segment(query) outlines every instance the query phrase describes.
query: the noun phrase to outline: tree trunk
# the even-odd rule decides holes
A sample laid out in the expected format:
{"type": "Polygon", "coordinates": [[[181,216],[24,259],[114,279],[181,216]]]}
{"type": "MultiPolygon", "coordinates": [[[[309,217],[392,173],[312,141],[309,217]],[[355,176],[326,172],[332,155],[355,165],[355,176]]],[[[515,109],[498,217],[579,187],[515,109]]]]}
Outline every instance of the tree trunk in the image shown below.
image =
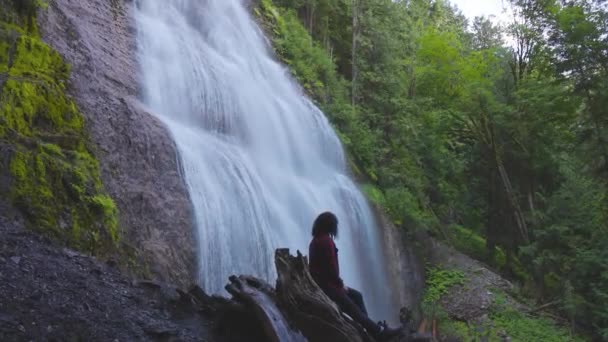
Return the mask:
{"type": "MultiPolygon", "coordinates": [[[[312,37],[314,36],[313,31],[314,27],[314,20],[315,4],[314,0],[309,0],[308,3],[308,27],[309,33],[312,37]]],[[[311,38],[311,45],[313,40],[311,38]]]]}
{"type": "MultiPolygon", "coordinates": [[[[275,253],[275,261],[278,277],[275,290],[263,281],[250,276],[230,276],[226,290],[233,296],[232,300],[216,297],[209,297],[198,287],[188,295],[200,306],[207,306],[205,311],[220,317],[219,322],[222,331],[233,332],[243,332],[252,340],[277,342],[282,341],[309,342],[371,342],[375,341],[361,326],[339,310],[335,303],[320,289],[309,273],[307,259],[298,251],[296,256],[291,256],[288,249],[278,249],[275,253]]],[[[412,329],[411,313],[404,308],[401,316],[404,326],[404,334],[391,340],[395,342],[431,341],[432,337],[427,334],[418,334],[412,329]]]]}
{"type": "Polygon", "coordinates": [[[344,316],[338,309],[332,300],[327,297],[314,281],[309,273],[307,259],[298,251],[297,256],[291,256],[288,249],[278,249],[275,254],[275,262],[278,274],[277,287],[277,299],[289,318],[302,332],[310,341],[362,342],[373,341],[358,324],[344,316]]]}
{"type": "Polygon", "coordinates": [[[244,276],[230,276],[230,283],[224,288],[232,295],[234,300],[245,305],[256,318],[267,341],[272,342],[290,341],[299,342],[303,342],[307,340],[298,332],[292,329],[275,302],[275,294],[273,289],[268,285],[257,278],[244,276]]]}
{"type": "Polygon", "coordinates": [[[357,79],[358,75],[356,54],[357,46],[358,19],[358,0],[352,0],[352,47],[351,56],[352,70],[351,93],[351,101],[353,108],[356,104],[357,88],[357,79]]]}

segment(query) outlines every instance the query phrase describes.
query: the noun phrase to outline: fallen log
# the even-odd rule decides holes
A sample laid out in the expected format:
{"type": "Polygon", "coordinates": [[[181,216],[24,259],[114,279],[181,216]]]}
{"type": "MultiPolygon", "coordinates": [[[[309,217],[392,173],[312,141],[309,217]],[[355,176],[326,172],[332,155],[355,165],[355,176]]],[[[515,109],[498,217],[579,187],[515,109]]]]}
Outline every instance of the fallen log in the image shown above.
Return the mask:
{"type": "MultiPolygon", "coordinates": [[[[225,289],[232,295],[232,299],[222,302],[217,299],[211,302],[217,303],[212,311],[221,316],[220,323],[223,331],[245,330],[252,341],[291,342],[309,341],[314,342],[375,342],[374,338],[365,331],[362,326],[343,313],[336,305],[318,286],[309,273],[307,258],[298,251],[296,256],[290,255],[289,249],[277,249],[275,253],[275,264],[277,272],[276,290],[261,279],[249,276],[231,276],[225,289]]],[[[431,341],[430,337],[412,333],[409,310],[402,310],[401,315],[409,322],[404,322],[404,335],[391,341],[431,341]]],[[[191,294],[201,302],[208,301],[204,293],[191,291],[191,294]]]]}
{"type": "Polygon", "coordinates": [[[288,249],[278,249],[275,253],[275,261],[278,277],[276,287],[277,295],[280,306],[285,310],[287,316],[302,332],[311,342],[320,341],[353,342],[370,342],[374,340],[366,333],[362,327],[342,314],[332,300],[325,295],[315,282],[309,272],[307,259],[298,251],[296,256],[291,256],[288,249]]]}
{"type": "Polygon", "coordinates": [[[302,342],[307,340],[296,330],[291,328],[280,309],[276,305],[274,290],[266,283],[254,277],[248,276],[233,276],[229,277],[230,283],[224,288],[232,295],[234,300],[244,305],[257,320],[264,335],[266,341],[273,342],[289,341],[302,342]]]}

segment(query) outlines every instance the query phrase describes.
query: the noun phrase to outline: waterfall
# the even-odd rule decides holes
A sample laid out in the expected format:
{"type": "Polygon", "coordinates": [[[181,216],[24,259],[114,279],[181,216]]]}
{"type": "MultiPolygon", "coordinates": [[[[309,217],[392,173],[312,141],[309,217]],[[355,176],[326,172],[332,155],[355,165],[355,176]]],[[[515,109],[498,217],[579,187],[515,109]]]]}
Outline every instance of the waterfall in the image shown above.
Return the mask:
{"type": "Polygon", "coordinates": [[[303,93],[286,68],[274,60],[263,33],[240,0],[139,0],[136,12],[142,95],[145,103],[169,128],[179,152],[185,179],[194,209],[199,258],[199,283],[207,292],[221,294],[230,274],[252,274],[272,282],[276,278],[273,256],[275,248],[298,249],[307,254],[313,220],[323,211],[333,211],[339,218],[339,236],[337,240],[342,277],[347,285],[362,290],[373,319],[394,319],[397,309],[391,300],[380,236],[372,213],[363,195],[349,177],[342,146],[325,116],[303,93]]]}

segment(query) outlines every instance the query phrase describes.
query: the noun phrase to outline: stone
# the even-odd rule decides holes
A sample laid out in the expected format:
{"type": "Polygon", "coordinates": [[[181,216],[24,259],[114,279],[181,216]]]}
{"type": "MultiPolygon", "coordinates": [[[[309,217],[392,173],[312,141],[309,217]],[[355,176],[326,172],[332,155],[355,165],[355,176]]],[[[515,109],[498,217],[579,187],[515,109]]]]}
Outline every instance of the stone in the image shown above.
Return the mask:
{"type": "Polygon", "coordinates": [[[185,286],[193,282],[196,271],[196,251],[192,210],[188,192],[181,176],[176,148],[165,126],[139,102],[136,32],[132,15],[135,2],[121,2],[120,7],[113,7],[110,0],[75,1],[69,0],[50,1],[46,11],[40,11],[38,20],[43,40],[59,52],[71,66],[70,86],[67,91],[74,99],[83,115],[94,146],[93,151],[100,163],[102,180],[106,190],[114,200],[119,210],[119,224],[123,231],[123,240],[136,251],[139,265],[155,266],[155,277],[185,286]]]}
{"type": "Polygon", "coordinates": [[[81,254],[77,252],[67,248],[64,248],[63,251],[68,257],[72,258],[80,255],[81,254]]]}

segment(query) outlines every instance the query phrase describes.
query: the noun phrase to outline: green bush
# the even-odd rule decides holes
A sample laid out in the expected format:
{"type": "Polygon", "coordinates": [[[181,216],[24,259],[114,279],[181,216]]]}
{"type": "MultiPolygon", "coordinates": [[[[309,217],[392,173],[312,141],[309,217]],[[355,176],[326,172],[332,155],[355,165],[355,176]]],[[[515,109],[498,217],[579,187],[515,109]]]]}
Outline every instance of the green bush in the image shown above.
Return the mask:
{"type": "Polygon", "coordinates": [[[449,290],[454,286],[464,284],[466,278],[463,272],[456,270],[447,270],[437,267],[427,267],[427,276],[425,288],[425,291],[422,302],[422,308],[425,314],[426,315],[435,318],[440,310],[438,303],[442,296],[448,293],[449,290]]]}
{"type": "Polygon", "coordinates": [[[377,205],[382,206],[384,205],[386,200],[385,199],[384,195],[380,189],[375,186],[371,184],[365,184],[361,187],[364,193],[371,202],[377,205]]]}
{"type": "Polygon", "coordinates": [[[502,292],[496,291],[495,293],[496,299],[487,320],[480,324],[468,323],[446,319],[439,321],[439,330],[442,336],[449,336],[458,338],[464,341],[481,341],[486,340],[492,342],[499,342],[504,340],[501,336],[509,336],[513,342],[526,342],[530,341],[549,342],[573,342],[586,341],[585,337],[570,334],[567,328],[556,324],[553,320],[547,318],[528,315],[511,306],[502,292]]]}

